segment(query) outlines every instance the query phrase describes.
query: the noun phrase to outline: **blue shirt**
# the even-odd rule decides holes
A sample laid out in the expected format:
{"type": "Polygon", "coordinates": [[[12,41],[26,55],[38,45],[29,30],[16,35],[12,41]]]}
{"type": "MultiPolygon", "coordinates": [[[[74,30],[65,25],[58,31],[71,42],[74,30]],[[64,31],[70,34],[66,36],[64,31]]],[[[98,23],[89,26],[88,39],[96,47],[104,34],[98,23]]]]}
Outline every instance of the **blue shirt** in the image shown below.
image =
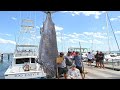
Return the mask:
{"type": "Polygon", "coordinates": [[[75,65],[81,67],[82,67],[81,62],[82,62],[82,58],[79,54],[79,56],[74,56],[73,60],[75,60],[75,65]]]}

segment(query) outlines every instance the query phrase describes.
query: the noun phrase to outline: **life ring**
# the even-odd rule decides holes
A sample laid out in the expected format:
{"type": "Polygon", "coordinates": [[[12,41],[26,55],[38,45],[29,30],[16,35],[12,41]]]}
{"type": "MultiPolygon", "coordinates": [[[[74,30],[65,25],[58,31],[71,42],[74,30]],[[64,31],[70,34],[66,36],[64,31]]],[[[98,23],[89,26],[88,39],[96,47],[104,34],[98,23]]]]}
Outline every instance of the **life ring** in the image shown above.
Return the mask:
{"type": "Polygon", "coordinates": [[[29,71],[30,70],[30,66],[26,64],[23,68],[25,72],[26,71],[29,71]]]}

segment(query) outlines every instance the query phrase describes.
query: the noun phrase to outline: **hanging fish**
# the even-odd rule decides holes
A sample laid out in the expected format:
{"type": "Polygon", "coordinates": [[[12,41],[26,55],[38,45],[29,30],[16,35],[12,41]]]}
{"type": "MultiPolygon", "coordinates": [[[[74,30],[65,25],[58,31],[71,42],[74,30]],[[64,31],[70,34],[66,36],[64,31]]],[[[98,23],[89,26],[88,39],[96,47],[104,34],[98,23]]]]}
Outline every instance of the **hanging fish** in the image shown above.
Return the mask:
{"type": "Polygon", "coordinates": [[[41,33],[40,31],[41,37],[41,38],[39,46],[39,63],[43,66],[44,66],[43,68],[47,75],[51,77],[55,77],[56,75],[56,69],[57,71],[56,66],[56,59],[58,55],[57,44],[56,35],[55,26],[53,22],[51,17],[51,13],[54,13],[51,11],[45,11],[46,15],[47,13],[46,19],[43,24],[43,27],[41,29],[41,33]]]}

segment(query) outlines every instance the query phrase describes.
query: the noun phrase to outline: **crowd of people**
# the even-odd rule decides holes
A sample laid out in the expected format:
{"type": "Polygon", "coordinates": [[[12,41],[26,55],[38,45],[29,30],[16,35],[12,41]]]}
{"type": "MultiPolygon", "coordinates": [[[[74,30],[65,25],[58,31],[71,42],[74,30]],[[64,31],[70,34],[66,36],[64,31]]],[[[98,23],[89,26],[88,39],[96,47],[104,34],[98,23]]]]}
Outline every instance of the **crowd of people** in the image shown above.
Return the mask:
{"type": "MultiPolygon", "coordinates": [[[[63,52],[60,53],[56,60],[58,71],[58,75],[57,76],[59,80],[60,77],[64,77],[66,79],[78,79],[82,78],[82,79],[86,78],[84,76],[83,64],[82,63],[83,58],[81,53],[79,52],[72,51],[74,52],[72,52],[68,51],[68,52],[65,56],[63,52]]],[[[95,68],[96,67],[104,68],[104,53],[97,51],[98,52],[94,55],[93,56],[92,52],[88,52],[88,54],[86,54],[87,58],[88,66],[91,66],[91,62],[92,64],[95,60],[96,64],[95,68]]]]}
{"type": "Polygon", "coordinates": [[[82,57],[79,52],[73,52],[75,51],[71,52],[69,50],[66,56],[65,56],[63,52],[61,52],[56,61],[58,68],[58,80],[60,78],[62,74],[64,74],[64,78],[67,79],[67,78],[70,79],[70,78],[73,79],[80,79],[82,76],[82,79],[84,79],[82,67],[82,63],[81,63],[83,58],[82,57]]]}

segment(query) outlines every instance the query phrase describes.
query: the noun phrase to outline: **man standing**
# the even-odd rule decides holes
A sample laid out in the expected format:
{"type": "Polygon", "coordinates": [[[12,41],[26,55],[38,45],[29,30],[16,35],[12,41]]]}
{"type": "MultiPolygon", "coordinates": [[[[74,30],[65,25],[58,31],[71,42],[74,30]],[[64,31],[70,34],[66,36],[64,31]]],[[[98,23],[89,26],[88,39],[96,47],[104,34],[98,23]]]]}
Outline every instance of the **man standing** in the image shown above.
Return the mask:
{"type": "Polygon", "coordinates": [[[89,51],[87,56],[88,60],[88,66],[91,66],[92,61],[93,57],[93,56],[89,51]]]}
{"type": "Polygon", "coordinates": [[[100,52],[99,56],[100,54],[100,68],[103,68],[104,70],[104,53],[100,52]]]}
{"type": "Polygon", "coordinates": [[[75,62],[76,68],[79,69],[82,79],[84,79],[84,73],[82,69],[82,62],[83,58],[82,57],[79,53],[80,52],[76,52],[76,57],[75,55],[73,59],[75,62]]]}
{"type": "Polygon", "coordinates": [[[96,66],[98,69],[100,62],[100,55],[98,50],[95,56],[96,62],[96,66]]]}
{"type": "Polygon", "coordinates": [[[62,74],[64,74],[64,78],[67,79],[67,72],[68,70],[66,64],[66,60],[64,56],[64,54],[65,53],[61,52],[56,61],[58,68],[58,80],[62,74]]]}

